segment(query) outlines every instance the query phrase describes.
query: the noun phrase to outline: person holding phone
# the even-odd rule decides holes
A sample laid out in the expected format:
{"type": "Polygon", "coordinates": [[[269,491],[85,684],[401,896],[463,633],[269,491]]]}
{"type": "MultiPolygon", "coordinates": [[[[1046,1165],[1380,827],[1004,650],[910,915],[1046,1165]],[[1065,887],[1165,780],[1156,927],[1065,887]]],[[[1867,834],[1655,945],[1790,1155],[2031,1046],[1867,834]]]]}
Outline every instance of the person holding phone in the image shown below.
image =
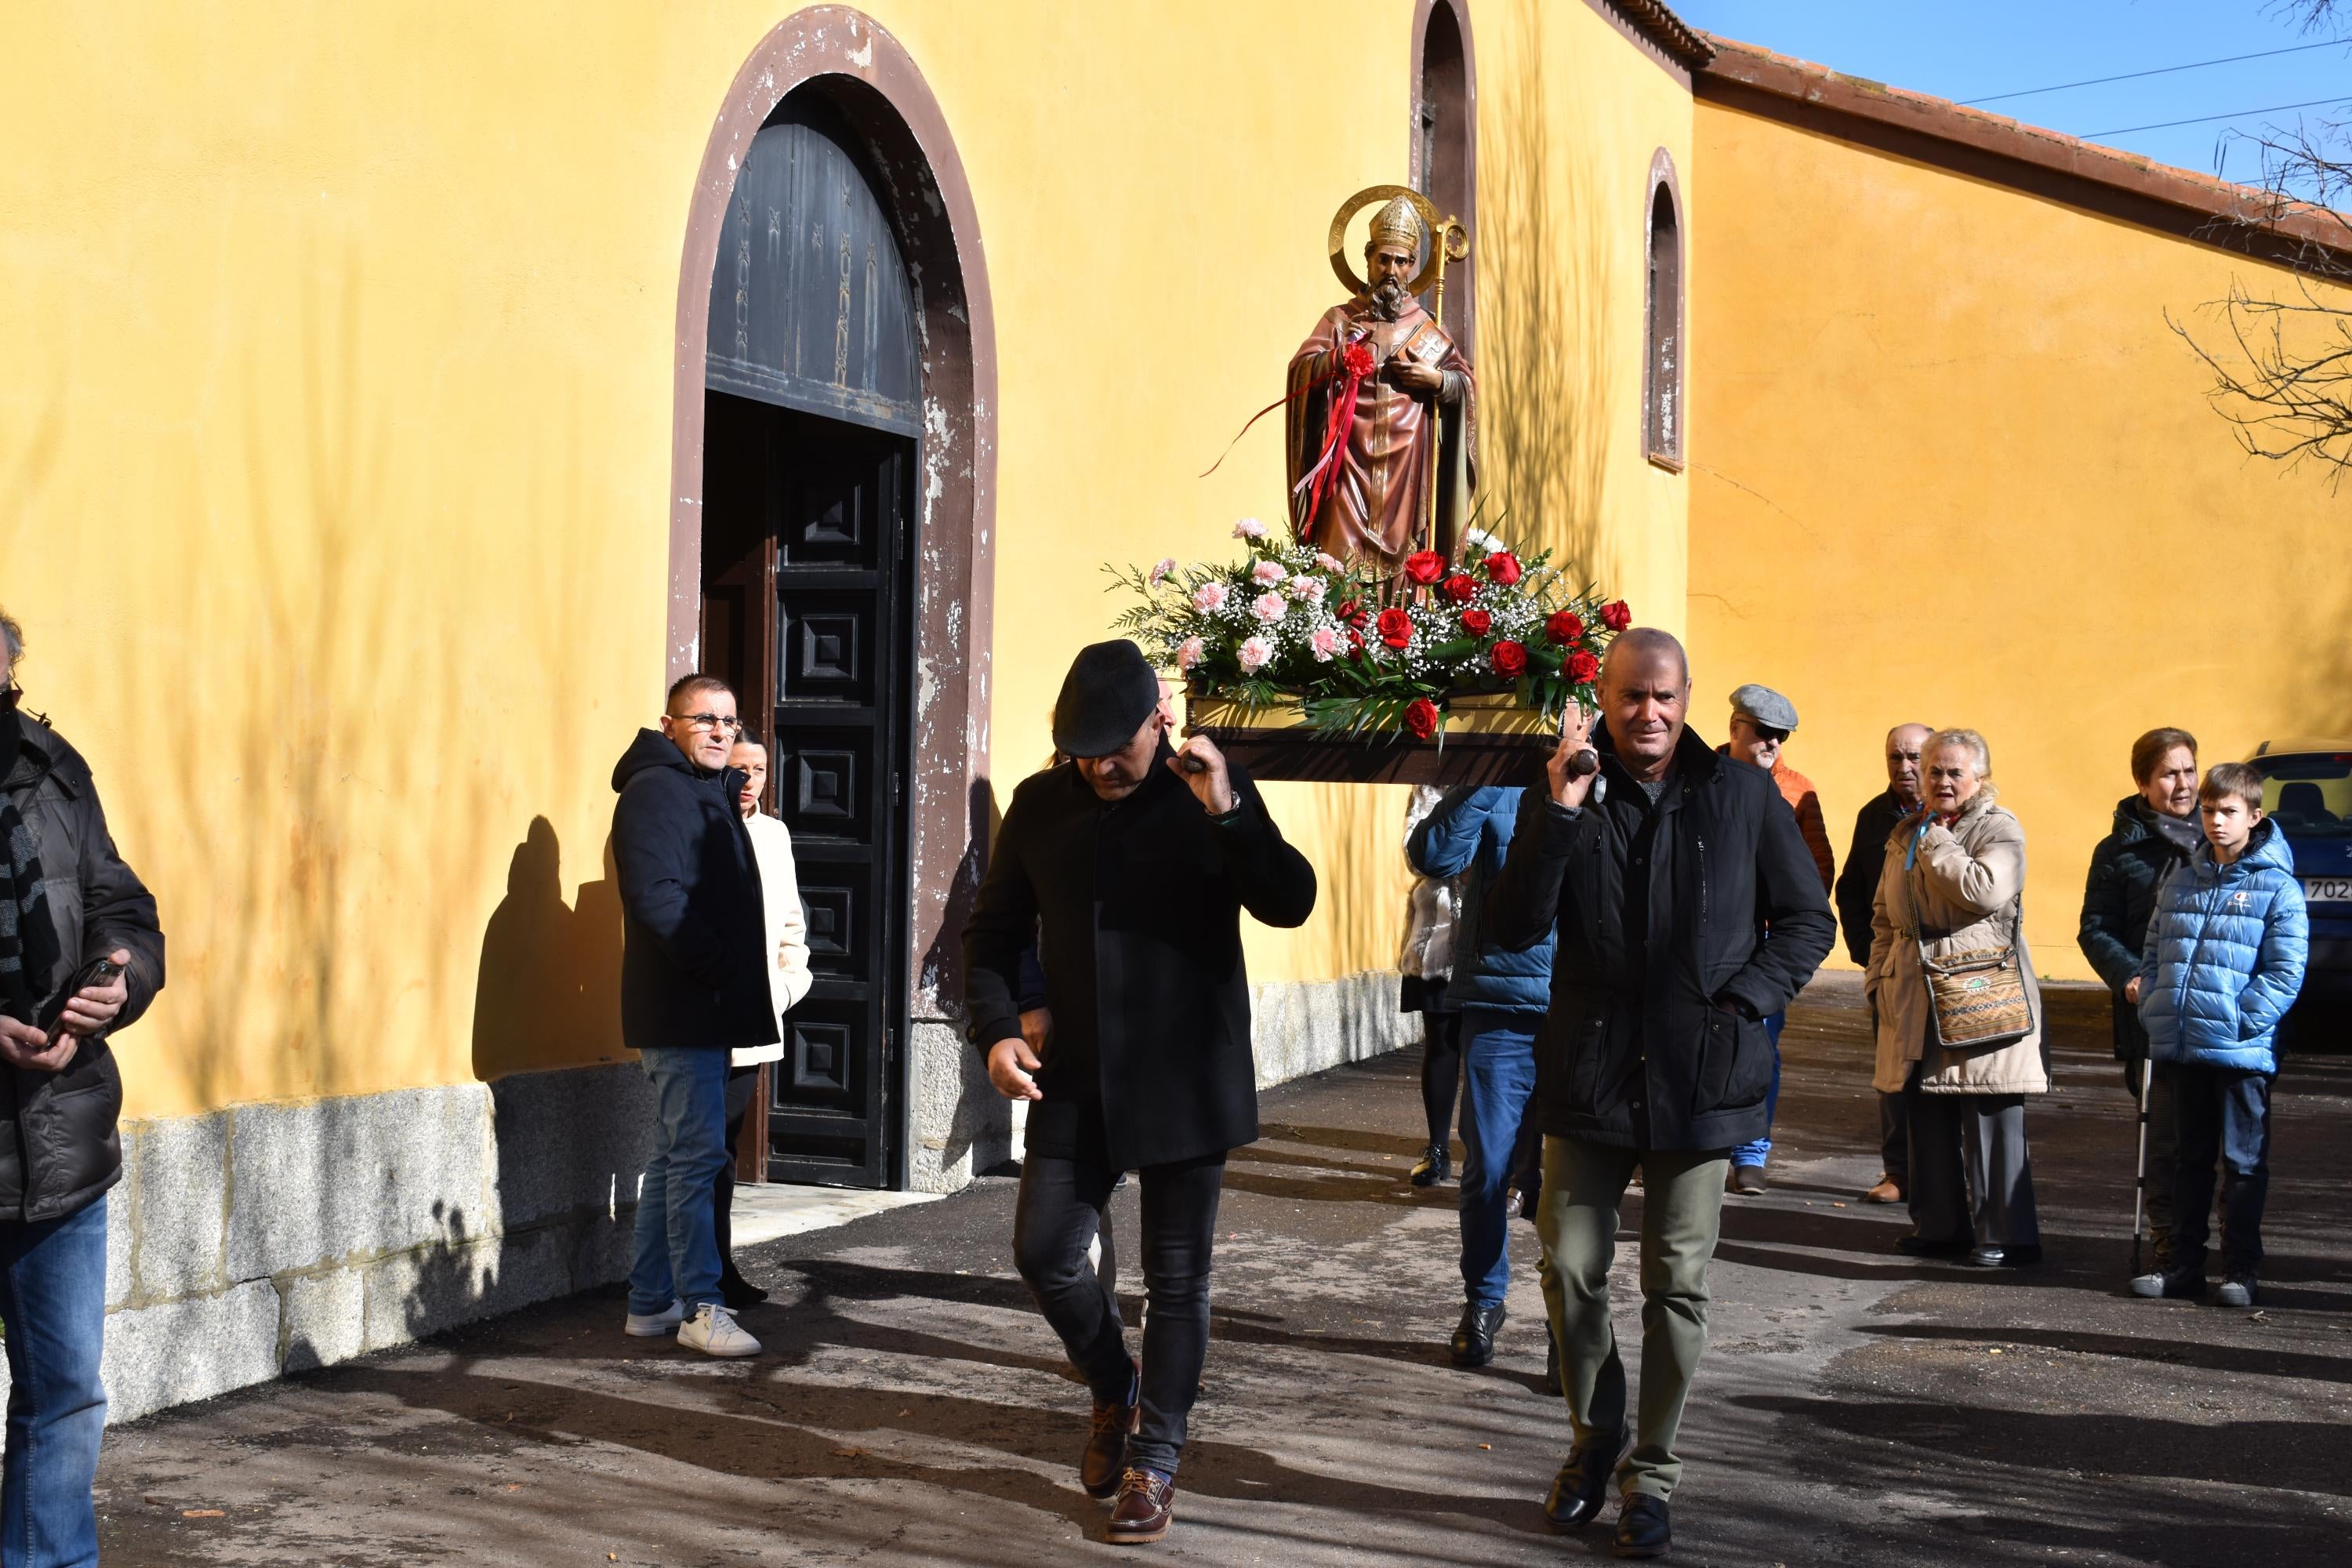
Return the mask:
{"type": "Polygon", "coordinates": [[[164,983],[164,945],[153,898],[114,847],[89,765],[41,716],[25,712],[14,677],[25,646],[18,624],[0,612],[0,1117],[9,1124],[0,1138],[0,1312],[10,1378],[5,1457],[0,1457],[0,1539],[9,1563],[95,1563],[98,1554],[92,1489],[107,1407],[101,1375],[109,1192],[122,1174],[118,1129],[122,1088],[110,1038],[142,1015],[164,983]]]}

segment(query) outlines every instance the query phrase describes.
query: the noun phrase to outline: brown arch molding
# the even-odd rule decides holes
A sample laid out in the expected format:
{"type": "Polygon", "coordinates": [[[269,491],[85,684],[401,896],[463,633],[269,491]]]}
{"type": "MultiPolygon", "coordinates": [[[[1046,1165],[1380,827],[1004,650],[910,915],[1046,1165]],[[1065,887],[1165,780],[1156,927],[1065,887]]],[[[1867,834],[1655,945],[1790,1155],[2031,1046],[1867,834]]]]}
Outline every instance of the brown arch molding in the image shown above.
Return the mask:
{"type": "Polygon", "coordinates": [[[694,668],[699,649],[705,365],[710,282],[736,173],[762,123],[789,92],[814,83],[866,140],[898,232],[920,312],[923,429],[917,527],[914,702],[909,748],[910,1017],[942,1017],[941,996],[960,998],[956,939],[984,856],[990,823],[989,704],[992,612],[996,377],[992,303],[974,198],[940,107],[905,47],[872,19],[846,5],[812,5],[779,21],[740,68],[720,108],[696,177],[688,220],[675,331],[674,445],[666,663],[672,679],[694,668]]]}

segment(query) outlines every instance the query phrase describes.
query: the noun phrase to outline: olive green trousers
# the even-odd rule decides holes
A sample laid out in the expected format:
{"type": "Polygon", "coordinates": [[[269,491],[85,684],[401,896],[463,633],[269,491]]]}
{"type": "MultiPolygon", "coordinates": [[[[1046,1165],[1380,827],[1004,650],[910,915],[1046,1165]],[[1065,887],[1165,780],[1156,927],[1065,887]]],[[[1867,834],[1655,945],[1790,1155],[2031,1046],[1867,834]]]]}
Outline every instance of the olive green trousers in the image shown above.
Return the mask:
{"type": "Polygon", "coordinates": [[[1643,1174],[1640,1274],[1643,1300],[1639,1394],[1633,1445],[1619,1469],[1616,1484],[1622,1492],[1670,1498],[1683,1468],[1674,1447],[1689,1388],[1706,1342],[1708,1304],[1706,1273],[1717,1244],[1730,1151],[1643,1152],[1547,1135],[1543,1140],[1539,1232],[1545,1253],[1540,1282],[1560,1354],[1562,1381],[1576,1444],[1605,1443],[1627,1426],[1627,1380],[1611,1315],[1609,1285],[1622,1195],[1637,1166],[1643,1174]]]}

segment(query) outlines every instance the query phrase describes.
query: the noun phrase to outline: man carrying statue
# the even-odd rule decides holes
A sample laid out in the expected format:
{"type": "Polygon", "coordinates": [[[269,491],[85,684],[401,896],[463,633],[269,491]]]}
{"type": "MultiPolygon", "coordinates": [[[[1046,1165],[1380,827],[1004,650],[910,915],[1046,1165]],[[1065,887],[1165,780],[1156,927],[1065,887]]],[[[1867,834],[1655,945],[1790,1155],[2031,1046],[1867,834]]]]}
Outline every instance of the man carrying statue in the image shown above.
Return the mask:
{"type": "Polygon", "coordinates": [[[1289,363],[1286,450],[1292,523],[1297,536],[1342,559],[1360,560],[1375,571],[1393,574],[1405,554],[1427,547],[1450,556],[1471,516],[1476,458],[1475,386],[1468,360],[1413,296],[1437,278],[1441,311],[1445,236],[1432,234],[1422,199],[1400,190],[1371,219],[1364,279],[1354,277],[1337,237],[1361,197],[1343,209],[1334,226],[1333,265],[1357,296],[1328,311],[1289,363]],[[1425,242],[1432,259],[1421,262],[1425,242]]]}

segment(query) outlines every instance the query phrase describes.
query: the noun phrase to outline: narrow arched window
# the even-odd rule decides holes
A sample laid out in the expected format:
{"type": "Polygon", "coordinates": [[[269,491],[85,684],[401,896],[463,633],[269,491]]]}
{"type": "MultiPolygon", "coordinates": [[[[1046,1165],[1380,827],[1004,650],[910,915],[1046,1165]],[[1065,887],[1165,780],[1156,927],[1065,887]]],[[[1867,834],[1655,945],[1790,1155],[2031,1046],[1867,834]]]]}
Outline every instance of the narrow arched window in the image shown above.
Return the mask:
{"type": "Polygon", "coordinates": [[[1647,216],[1646,309],[1643,434],[1646,454],[1653,462],[1679,470],[1684,461],[1685,384],[1685,309],[1677,191],[1671,159],[1663,148],[1654,154],[1651,171],[1647,216]]]}
{"type": "MultiPolygon", "coordinates": [[[[1465,0],[1420,0],[1415,19],[1413,97],[1414,110],[1411,164],[1412,184],[1431,199],[1441,216],[1458,218],[1472,237],[1470,256],[1449,268],[1444,298],[1444,326],[1469,358],[1475,360],[1476,269],[1479,252],[1476,232],[1476,119],[1475,67],[1465,0]]],[[[1433,308],[1436,301],[1424,297],[1423,308],[1433,308]]]]}

